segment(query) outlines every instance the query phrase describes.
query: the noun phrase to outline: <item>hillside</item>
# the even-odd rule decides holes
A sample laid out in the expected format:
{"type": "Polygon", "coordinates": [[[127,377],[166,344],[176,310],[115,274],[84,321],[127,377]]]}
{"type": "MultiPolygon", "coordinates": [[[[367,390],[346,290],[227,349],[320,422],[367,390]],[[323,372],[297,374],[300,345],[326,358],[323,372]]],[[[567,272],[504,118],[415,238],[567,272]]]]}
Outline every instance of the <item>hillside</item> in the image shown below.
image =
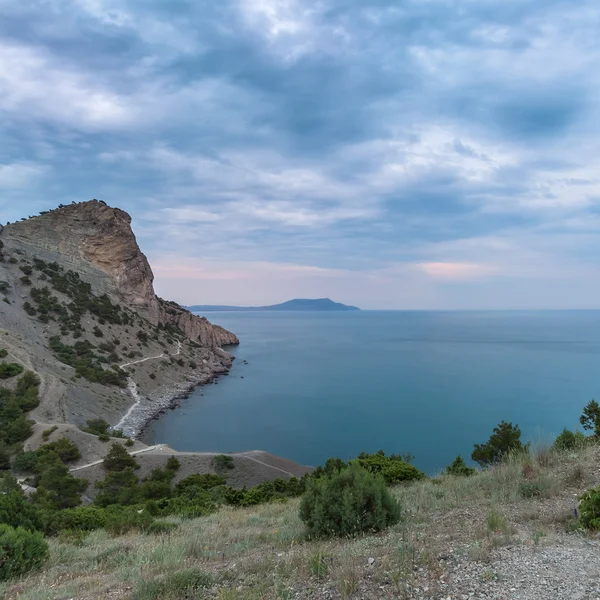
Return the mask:
{"type": "Polygon", "coordinates": [[[327,297],[322,299],[295,299],[282,303],[274,305],[255,307],[249,307],[218,305],[197,305],[186,307],[191,311],[200,313],[204,312],[221,311],[225,312],[232,311],[240,311],[244,312],[255,311],[296,311],[300,312],[321,311],[332,312],[355,311],[360,311],[358,307],[346,305],[333,301],[327,297]]]}
{"type": "Polygon", "coordinates": [[[168,518],[178,528],[155,536],[132,532],[116,537],[101,529],[84,538],[64,536],[50,539],[50,560],[42,571],[0,586],[7,600],[36,600],[40,598],[112,598],[116,600],[177,600],[185,598],[208,598],[218,600],[296,599],[300,600],[361,599],[445,600],[449,599],[512,600],[589,600],[600,597],[600,538],[582,532],[572,512],[579,494],[600,479],[600,455],[598,446],[565,452],[543,451],[523,456],[470,477],[444,476],[391,489],[402,505],[404,521],[381,534],[348,539],[340,538],[313,541],[307,538],[298,515],[298,500],[240,508],[223,508],[213,514],[195,519],[168,518]]]}
{"type": "Polygon", "coordinates": [[[153,289],[153,275],[147,260],[139,248],[130,226],[129,214],[96,201],[91,201],[60,208],[18,223],[5,225],[0,235],[3,247],[0,274],[4,302],[0,302],[0,326],[3,331],[1,345],[10,352],[8,358],[39,374],[41,381],[41,404],[31,415],[43,423],[66,423],[83,424],[89,418],[103,418],[115,425],[139,396],[156,400],[181,393],[194,384],[206,382],[230,369],[232,358],[221,347],[239,342],[235,335],[196,316],[176,304],[158,298],[153,289]]]}
{"type": "MultiPolygon", "coordinates": [[[[78,429],[91,419],[102,419],[132,437],[139,435],[148,421],[175,404],[195,387],[228,373],[234,359],[225,349],[240,342],[234,334],[172,302],[159,298],[154,291],[152,270],[131,229],[131,217],[124,211],[94,200],[57,208],[0,228],[0,366],[12,365],[39,377],[38,404],[26,416],[35,422],[33,437],[25,443],[26,449],[35,449],[42,443],[40,432],[55,426],[59,428],[46,442],[64,435],[79,447],[82,455],[81,464],[90,463],[106,455],[108,445],[78,429]]],[[[284,474],[275,468],[240,458],[251,466],[231,484],[242,486],[280,477],[284,474]]],[[[212,472],[207,455],[191,455],[187,459],[185,472],[212,472]]],[[[150,465],[164,455],[164,449],[151,449],[141,456],[139,462],[150,465]]],[[[19,376],[2,380],[2,387],[10,390],[20,383],[19,376]]],[[[307,468],[292,464],[291,471],[301,475],[307,468]]],[[[135,442],[134,451],[147,448],[140,442],[135,442]]]]}

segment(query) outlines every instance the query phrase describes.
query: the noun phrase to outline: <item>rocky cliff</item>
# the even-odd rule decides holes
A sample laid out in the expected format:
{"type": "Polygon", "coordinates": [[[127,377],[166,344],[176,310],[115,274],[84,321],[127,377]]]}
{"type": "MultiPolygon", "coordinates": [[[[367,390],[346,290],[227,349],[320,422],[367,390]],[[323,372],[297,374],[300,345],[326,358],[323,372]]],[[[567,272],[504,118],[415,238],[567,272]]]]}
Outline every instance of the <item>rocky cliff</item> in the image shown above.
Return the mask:
{"type": "Polygon", "coordinates": [[[16,362],[39,375],[41,403],[30,415],[40,423],[83,423],[90,418],[103,418],[133,434],[139,433],[145,422],[197,385],[207,383],[229,370],[233,359],[222,347],[239,343],[235,335],[173,303],[157,297],[153,287],[153,273],[135,238],[129,214],[99,201],[89,201],[57,208],[0,229],[0,345],[5,361],[16,362]]]}
{"type": "Polygon", "coordinates": [[[7,225],[2,234],[2,239],[15,241],[46,254],[55,255],[58,260],[80,269],[92,268],[108,276],[96,282],[96,288],[117,296],[123,302],[142,314],[153,324],[170,324],[183,330],[188,337],[206,347],[218,347],[240,343],[236,336],[220,327],[213,326],[204,318],[197,317],[178,305],[158,299],[152,286],[154,277],[146,256],[141,252],[131,226],[131,216],[124,211],[107,205],[102,201],[92,200],[76,204],[66,205],[20,222],[7,225]]]}

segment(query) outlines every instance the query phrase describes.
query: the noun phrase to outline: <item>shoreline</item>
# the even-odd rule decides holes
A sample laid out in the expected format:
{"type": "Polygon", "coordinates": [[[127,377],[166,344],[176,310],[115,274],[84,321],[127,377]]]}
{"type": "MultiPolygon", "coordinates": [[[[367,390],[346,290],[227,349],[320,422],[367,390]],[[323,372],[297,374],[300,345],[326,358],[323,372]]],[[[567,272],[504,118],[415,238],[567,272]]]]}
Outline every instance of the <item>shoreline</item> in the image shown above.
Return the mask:
{"type": "MultiPolygon", "coordinates": [[[[173,410],[180,405],[180,401],[188,398],[197,388],[211,383],[223,375],[228,374],[236,357],[221,349],[223,353],[227,354],[230,360],[229,366],[213,367],[212,371],[187,376],[186,380],[180,383],[168,384],[157,388],[149,394],[136,400],[137,388],[134,395],[130,389],[130,395],[134,400],[133,404],[113,429],[121,429],[125,435],[139,441],[146,432],[151,423],[169,410],[173,410]]],[[[130,378],[132,386],[136,386],[134,380],[130,378]]]]}

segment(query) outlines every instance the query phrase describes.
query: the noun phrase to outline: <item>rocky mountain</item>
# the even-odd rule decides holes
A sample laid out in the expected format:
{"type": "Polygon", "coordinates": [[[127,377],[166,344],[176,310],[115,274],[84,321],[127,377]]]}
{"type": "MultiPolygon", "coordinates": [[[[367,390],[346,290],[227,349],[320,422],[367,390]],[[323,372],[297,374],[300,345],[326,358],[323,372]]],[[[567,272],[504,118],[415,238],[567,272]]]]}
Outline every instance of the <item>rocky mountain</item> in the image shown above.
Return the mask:
{"type": "Polygon", "coordinates": [[[11,361],[37,373],[41,380],[40,391],[41,405],[30,414],[40,423],[82,423],[90,418],[101,417],[133,434],[175,398],[229,370],[233,358],[222,348],[239,342],[235,335],[176,304],[157,297],[154,291],[152,270],[131,229],[131,217],[124,211],[94,200],[65,206],[0,228],[0,351],[6,355],[3,361],[11,361]]]}

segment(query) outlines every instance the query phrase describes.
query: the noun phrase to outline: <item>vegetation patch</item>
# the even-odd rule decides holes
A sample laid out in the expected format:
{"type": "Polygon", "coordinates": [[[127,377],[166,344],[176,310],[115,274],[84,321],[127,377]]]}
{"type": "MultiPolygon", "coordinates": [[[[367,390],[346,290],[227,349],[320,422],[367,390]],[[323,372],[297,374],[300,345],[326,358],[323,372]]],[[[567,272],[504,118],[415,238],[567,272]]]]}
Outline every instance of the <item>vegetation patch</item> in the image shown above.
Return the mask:
{"type": "Polygon", "coordinates": [[[22,575],[42,566],[48,557],[48,545],[40,532],[33,532],[21,527],[14,528],[4,524],[0,524],[0,581],[4,581],[14,577],[22,575]]]}
{"type": "Polygon", "coordinates": [[[300,504],[300,517],[305,524],[309,535],[316,537],[341,536],[351,536],[363,533],[380,531],[400,521],[400,506],[390,493],[382,476],[366,471],[357,461],[338,473],[310,481],[300,504]]]}

